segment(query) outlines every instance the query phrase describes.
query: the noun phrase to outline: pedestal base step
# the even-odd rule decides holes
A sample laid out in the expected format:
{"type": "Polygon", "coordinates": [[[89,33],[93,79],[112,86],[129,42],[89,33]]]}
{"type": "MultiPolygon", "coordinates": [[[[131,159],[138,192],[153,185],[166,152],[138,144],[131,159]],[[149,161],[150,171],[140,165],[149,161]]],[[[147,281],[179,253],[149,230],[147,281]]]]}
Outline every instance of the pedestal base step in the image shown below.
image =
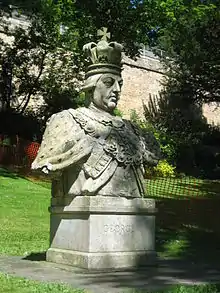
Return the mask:
{"type": "Polygon", "coordinates": [[[49,248],[47,252],[47,261],[62,264],[78,267],[90,270],[97,270],[120,269],[126,269],[139,268],[139,267],[155,265],[156,263],[156,255],[155,251],[118,252],[106,252],[98,253],[80,252],[76,251],[53,248],[49,248]]]}

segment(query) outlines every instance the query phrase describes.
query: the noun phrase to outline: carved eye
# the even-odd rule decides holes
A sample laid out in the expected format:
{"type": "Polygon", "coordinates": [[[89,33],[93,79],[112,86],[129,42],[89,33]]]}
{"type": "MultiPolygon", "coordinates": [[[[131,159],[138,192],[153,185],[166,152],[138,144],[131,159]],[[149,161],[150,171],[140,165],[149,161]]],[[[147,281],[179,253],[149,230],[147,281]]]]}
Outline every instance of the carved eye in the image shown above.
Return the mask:
{"type": "Polygon", "coordinates": [[[114,79],[113,79],[109,77],[102,80],[102,82],[107,86],[105,87],[109,87],[113,86],[114,82],[115,82],[114,79]]]}

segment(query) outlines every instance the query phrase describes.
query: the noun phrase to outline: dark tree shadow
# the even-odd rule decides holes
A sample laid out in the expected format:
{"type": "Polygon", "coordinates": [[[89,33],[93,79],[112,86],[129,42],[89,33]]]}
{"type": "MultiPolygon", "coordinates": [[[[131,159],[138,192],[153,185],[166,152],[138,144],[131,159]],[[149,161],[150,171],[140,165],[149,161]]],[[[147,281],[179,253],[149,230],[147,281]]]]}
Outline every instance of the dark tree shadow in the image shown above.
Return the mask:
{"type": "Polygon", "coordinates": [[[173,179],[164,179],[169,186],[159,186],[150,190],[157,203],[158,210],[157,219],[157,231],[156,235],[157,241],[157,250],[161,256],[174,257],[183,260],[192,261],[205,264],[216,265],[220,262],[220,230],[219,226],[220,218],[219,208],[220,200],[220,182],[215,179],[220,179],[220,163],[219,148],[220,132],[219,128],[208,124],[206,119],[203,115],[202,109],[202,105],[195,101],[195,94],[183,79],[179,84],[172,84],[172,81],[166,83],[166,87],[159,97],[151,97],[149,105],[145,105],[145,116],[148,123],[150,122],[157,131],[162,134],[163,140],[159,142],[165,146],[173,145],[175,152],[169,157],[168,153],[164,153],[164,157],[176,167],[177,171],[191,177],[203,179],[203,181],[195,179],[191,181],[181,180],[172,183],[173,179]]]}
{"type": "Polygon", "coordinates": [[[0,166],[0,176],[4,177],[8,177],[14,179],[18,179],[19,177],[16,173],[12,173],[12,172],[4,168],[1,168],[0,166]]]}
{"type": "MultiPolygon", "coordinates": [[[[197,192],[205,197],[203,198],[210,198],[214,200],[220,198],[220,181],[214,180],[204,180],[200,182],[200,183],[196,188],[199,191],[197,192]]],[[[183,181],[177,184],[179,186],[185,190],[193,190],[195,189],[195,184],[191,183],[187,183],[183,181]]]]}
{"type": "Polygon", "coordinates": [[[158,212],[157,219],[157,230],[156,234],[157,242],[156,249],[161,255],[165,256],[178,257],[176,258],[212,265],[216,265],[220,264],[220,229],[219,224],[220,218],[219,211],[220,199],[163,199],[157,201],[158,212]]]}
{"type": "Polygon", "coordinates": [[[16,112],[12,110],[8,111],[2,111],[0,114],[0,134],[5,134],[11,137],[18,135],[18,136],[23,138],[23,139],[32,141],[34,134],[39,142],[40,140],[41,142],[41,135],[42,137],[41,129],[42,125],[41,124],[38,120],[34,113],[30,113],[27,115],[21,114],[16,112]]]}
{"type": "Polygon", "coordinates": [[[184,177],[180,178],[172,178],[166,177],[168,178],[155,178],[146,180],[146,191],[147,195],[156,199],[163,198],[172,198],[177,200],[179,199],[183,200],[183,199],[187,200],[194,199],[219,199],[220,193],[220,180],[203,180],[195,178],[184,177]]]}
{"type": "Polygon", "coordinates": [[[202,104],[195,101],[194,98],[195,93],[191,91],[184,82],[177,87],[172,87],[167,82],[167,86],[160,96],[150,96],[148,104],[143,104],[146,121],[146,128],[149,128],[149,123],[157,132],[161,134],[159,140],[161,145],[165,147],[173,147],[172,155],[168,152],[164,151],[164,157],[170,162],[176,166],[178,172],[184,173],[189,176],[197,177],[205,179],[216,179],[220,178],[220,157],[219,152],[220,130],[218,126],[211,125],[207,123],[207,119],[203,116],[202,104]]]}

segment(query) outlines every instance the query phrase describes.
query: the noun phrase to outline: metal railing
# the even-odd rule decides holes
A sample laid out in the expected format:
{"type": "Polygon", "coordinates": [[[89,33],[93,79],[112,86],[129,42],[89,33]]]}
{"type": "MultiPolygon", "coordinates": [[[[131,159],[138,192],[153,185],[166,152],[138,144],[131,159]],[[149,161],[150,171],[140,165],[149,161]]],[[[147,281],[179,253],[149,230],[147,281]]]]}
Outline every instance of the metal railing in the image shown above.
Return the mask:
{"type": "Polygon", "coordinates": [[[165,51],[158,48],[152,48],[146,45],[141,45],[140,53],[141,57],[145,58],[149,58],[158,59],[161,57],[165,57],[166,56],[166,52],[165,51]]]}

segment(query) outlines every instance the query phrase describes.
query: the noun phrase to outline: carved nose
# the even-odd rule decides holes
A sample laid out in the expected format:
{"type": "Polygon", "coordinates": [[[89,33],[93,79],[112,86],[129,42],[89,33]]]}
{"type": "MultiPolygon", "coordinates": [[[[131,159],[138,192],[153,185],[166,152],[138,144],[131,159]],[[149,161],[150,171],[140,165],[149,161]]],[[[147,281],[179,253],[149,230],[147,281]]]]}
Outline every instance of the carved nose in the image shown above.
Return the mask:
{"type": "Polygon", "coordinates": [[[115,80],[114,88],[114,92],[120,92],[121,90],[121,89],[118,82],[116,81],[115,80]]]}

